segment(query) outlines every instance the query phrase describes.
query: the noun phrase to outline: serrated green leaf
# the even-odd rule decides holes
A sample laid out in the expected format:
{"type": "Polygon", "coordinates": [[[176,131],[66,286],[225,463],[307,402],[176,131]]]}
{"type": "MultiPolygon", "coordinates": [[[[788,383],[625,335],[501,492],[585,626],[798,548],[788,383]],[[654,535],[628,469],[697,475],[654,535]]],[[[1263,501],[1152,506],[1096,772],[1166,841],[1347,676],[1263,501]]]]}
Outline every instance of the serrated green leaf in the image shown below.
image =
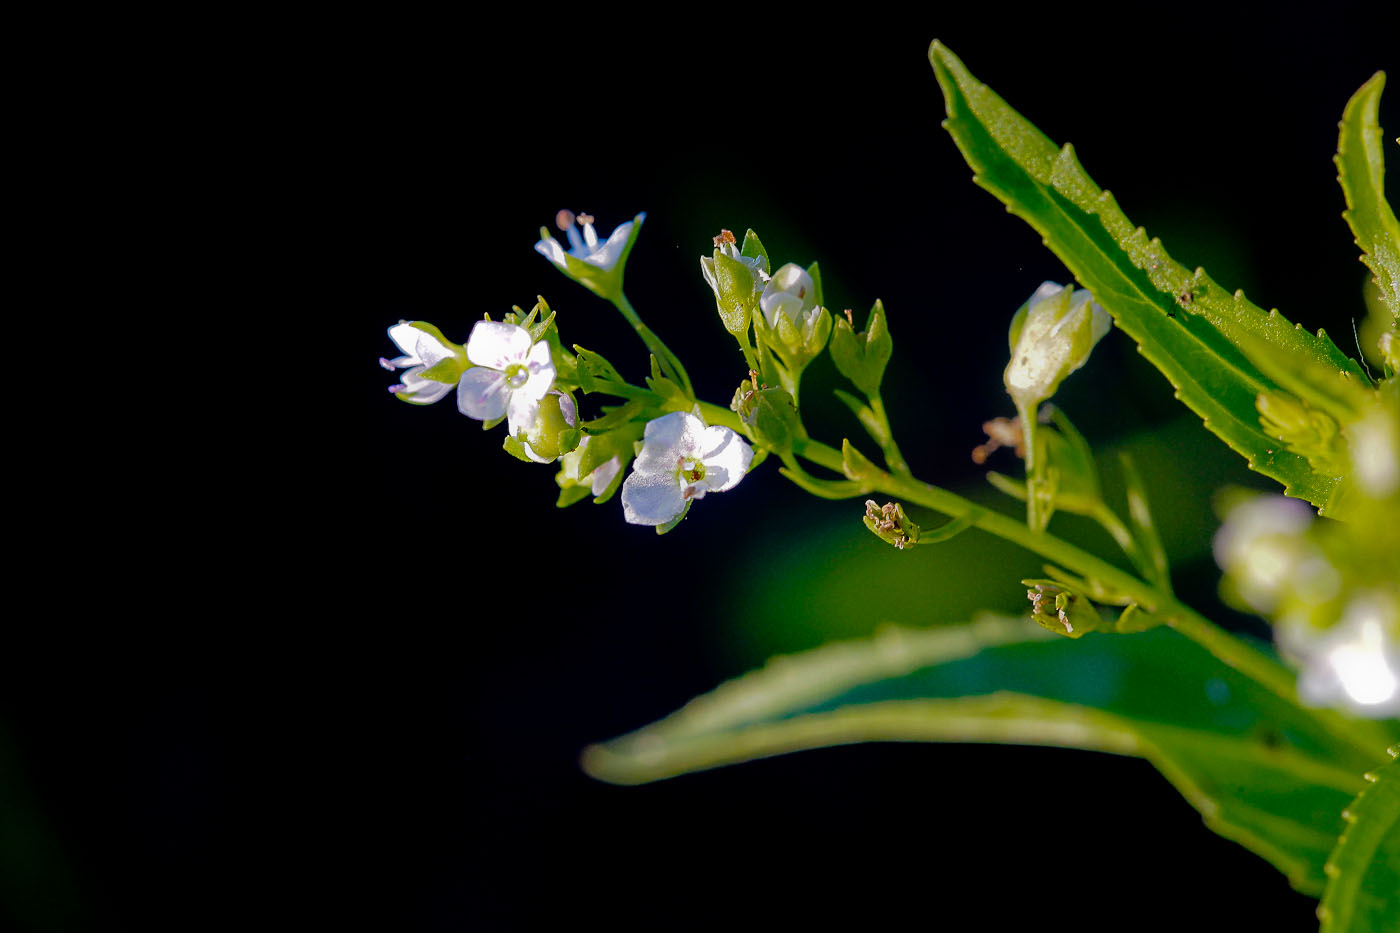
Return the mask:
{"type": "Polygon", "coordinates": [[[1400,223],[1385,197],[1382,131],[1378,121],[1379,100],[1385,83],[1385,72],[1378,72],[1354,94],[1346,106],[1341,124],[1335,161],[1347,206],[1343,215],[1363,252],[1361,259],[1373,274],[1381,302],[1388,308],[1394,321],[1400,321],[1400,223]]]}
{"type": "Polygon", "coordinates": [[[1082,748],[1148,758],[1201,813],[1210,827],[1270,860],[1302,891],[1319,894],[1326,880],[1322,868],[1342,827],[1341,810],[1361,787],[1360,773],[1372,764],[1338,742],[1308,714],[1211,657],[1203,649],[1166,627],[1135,635],[1091,635],[1076,641],[1051,636],[1024,619],[988,616],[968,625],[924,630],[886,629],[872,639],[834,644],[774,661],[701,697],[656,724],[585,751],[582,764],[595,777],[617,783],[638,783],[803,749],[868,741],[993,742],[1082,748]]]}
{"type": "Polygon", "coordinates": [[[1400,922],[1400,744],[1388,750],[1394,760],[1364,775],[1369,783],[1342,815],[1347,825],[1326,867],[1329,880],[1318,912],[1323,933],[1390,933],[1400,922]]]}
{"type": "Polygon", "coordinates": [[[1266,312],[1246,300],[1241,291],[1230,295],[1200,269],[1191,272],[1168,256],[1161,243],[1130,223],[1109,192],[1101,190],[1080,166],[1070,145],[1060,149],[985,85],[977,81],[947,48],[935,41],[928,54],[945,97],[948,118],[944,123],[973,170],[977,182],[1038,231],[1051,249],[1176,388],[1178,398],[1204,419],[1205,426],[1247,459],[1252,468],[1283,483],[1287,492],[1325,508],[1339,478],[1317,473],[1305,458],[1284,449],[1260,429],[1254,406],[1256,396],[1275,387],[1241,348],[1246,340],[1267,341],[1317,363],[1361,377],[1361,370],[1319,330],[1317,337],[1293,325],[1275,311],[1266,312]]]}
{"type": "Polygon", "coordinates": [[[591,435],[604,434],[630,421],[645,408],[644,403],[637,399],[632,399],[620,406],[609,408],[605,408],[604,413],[595,419],[581,422],[579,426],[584,432],[591,435]]]}

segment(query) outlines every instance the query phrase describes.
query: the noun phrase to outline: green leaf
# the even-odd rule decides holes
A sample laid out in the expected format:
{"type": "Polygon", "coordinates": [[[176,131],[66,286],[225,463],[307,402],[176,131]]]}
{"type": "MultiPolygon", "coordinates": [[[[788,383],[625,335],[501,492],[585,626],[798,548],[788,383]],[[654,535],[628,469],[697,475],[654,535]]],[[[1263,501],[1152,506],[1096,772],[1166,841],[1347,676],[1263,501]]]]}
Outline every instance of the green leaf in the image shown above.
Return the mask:
{"type": "MultiPolygon", "coordinates": [[[[1387,933],[1394,930],[1400,914],[1400,760],[1394,760],[1364,775],[1369,784],[1342,815],[1348,825],[1325,868],[1329,878],[1318,912],[1323,933],[1387,933]]],[[[1388,750],[1392,758],[1400,759],[1400,744],[1388,750]]]]}
{"type": "Polygon", "coordinates": [[[1315,337],[1273,311],[1266,312],[1246,300],[1242,292],[1229,294],[1200,268],[1191,272],[1168,256],[1161,243],[1130,223],[1109,192],[1101,190],[1080,166],[1070,145],[1060,149],[987,87],[976,80],[947,48],[935,41],[928,54],[944,93],[948,117],[944,124],[974,171],[976,181],[1039,232],[1050,248],[1176,388],[1178,397],[1204,420],[1205,426],[1247,459],[1253,468],[1283,483],[1287,492],[1325,508],[1339,478],[1317,472],[1304,457],[1285,449],[1260,429],[1254,403],[1259,394],[1277,388],[1248,356],[1246,340],[1267,341],[1302,358],[1364,378],[1358,365],[1343,354],[1321,330],[1315,337]]]}
{"type": "Polygon", "coordinates": [[[600,354],[588,350],[578,345],[574,345],[574,350],[577,355],[577,374],[580,388],[583,392],[588,393],[601,390],[601,383],[626,384],[626,382],[608,360],[600,354]]]}
{"type": "Polygon", "coordinates": [[[1324,864],[1342,827],[1341,811],[1361,787],[1361,771],[1374,765],[1338,743],[1313,717],[1216,660],[1193,643],[1166,627],[1135,635],[1091,635],[1079,640],[1057,638],[1023,619],[987,616],[969,625],[923,630],[888,628],[869,640],[833,644],[798,655],[773,659],[762,669],[725,684],[650,727],[584,751],[583,765],[592,776],[615,783],[638,783],[803,749],[871,741],[993,742],[1080,748],[1143,757],[1154,763],[1216,831],[1272,861],[1302,891],[1319,894],[1325,882],[1324,864]]]}
{"type": "Polygon", "coordinates": [[[1385,72],[1378,72],[1352,96],[1346,107],[1341,124],[1335,161],[1347,206],[1343,215],[1363,252],[1361,259],[1373,273],[1381,301],[1389,310],[1394,321],[1400,321],[1400,225],[1384,194],[1384,162],[1382,148],[1382,131],[1378,122],[1378,107],[1385,80],[1385,72]]]}

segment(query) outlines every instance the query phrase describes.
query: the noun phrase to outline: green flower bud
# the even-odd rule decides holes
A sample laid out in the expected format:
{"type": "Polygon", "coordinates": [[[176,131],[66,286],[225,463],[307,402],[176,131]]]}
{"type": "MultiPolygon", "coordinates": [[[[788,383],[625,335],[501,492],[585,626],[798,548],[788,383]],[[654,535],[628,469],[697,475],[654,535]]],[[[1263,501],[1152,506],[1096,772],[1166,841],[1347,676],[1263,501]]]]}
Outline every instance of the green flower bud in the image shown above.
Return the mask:
{"type": "Polygon", "coordinates": [[[1036,405],[1052,396],[1062,380],[1085,363],[1093,347],[1110,329],[1111,321],[1106,312],[1094,302],[1089,292],[1045,281],[1017,312],[1010,327],[1011,360],[1005,371],[1004,378],[1007,391],[1023,411],[1033,411],[1036,405]]]}
{"type": "Polygon", "coordinates": [[[755,373],[737,388],[730,407],[748,427],[750,435],[756,443],[780,454],[790,453],[794,439],[805,436],[791,394],[780,388],[759,387],[755,373]]]}
{"type": "Polygon", "coordinates": [[[870,313],[866,331],[859,333],[854,332],[851,312],[847,311],[845,317],[836,319],[830,342],[830,352],[838,371],[869,397],[877,396],[885,369],[892,352],[892,340],[888,331],[885,312],[881,302],[877,300],[870,313]]]}
{"type": "Polygon", "coordinates": [[[1287,449],[1306,458],[1315,469],[1333,475],[1340,475],[1346,471],[1346,457],[1341,438],[1339,426],[1334,418],[1284,393],[1260,393],[1256,401],[1256,407],[1260,415],[1260,424],[1265,433],[1282,442],[1287,449]]]}

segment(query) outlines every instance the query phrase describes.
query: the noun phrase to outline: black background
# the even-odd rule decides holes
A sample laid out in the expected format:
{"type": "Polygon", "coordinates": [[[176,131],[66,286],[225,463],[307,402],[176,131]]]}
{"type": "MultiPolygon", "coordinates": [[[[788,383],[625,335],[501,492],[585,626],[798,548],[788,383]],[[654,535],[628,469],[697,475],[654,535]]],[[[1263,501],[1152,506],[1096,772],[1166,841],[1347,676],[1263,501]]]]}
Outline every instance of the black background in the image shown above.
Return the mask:
{"type": "MultiPolygon", "coordinates": [[[[7,912],[15,922],[103,929],[211,928],[243,914],[312,923],[347,910],[404,930],[523,928],[585,923],[624,929],[811,923],[851,914],[878,928],[974,915],[973,930],[1063,921],[1083,930],[1162,924],[1310,929],[1313,905],[1268,864],[1220,837],[1146,763],[1072,751],[971,746],[875,745],[811,752],[630,789],[593,783],[576,766],[582,746],[642,726],[763,659],[732,645],[726,574],[763,581],[762,547],[823,548],[806,517],[851,507],[808,499],[766,468],[702,506],[671,536],[623,525],[619,504],[554,512],[552,469],[518,465],[447,402],[419,410],[393,400],[376,357],[396,355],[383,331],[402,318],[428,320],[463,342],[473,320],[547,296],[567,340],[597,349],[639,379],[641,348],[613,310],[558,275],[530,246],[561,206],[595,214],[603,234],[641,209],[649,215],[628,269],[628,293],[647,321],[684,358],[703,397],[726,402],[743,371],[697,268],[715,232],[756,227],[776,261],[821,262],[828,306],[864,312],[883,298],[897,343],[886,394],[906,455],[922,478],[958,488],[978,481],[967,455],[985,417],[1011,413],[1000,386],[1008,315],[1041,281],[1066,275],[1030,230],[979,188],[939,122],[943,104],[925,54],[935,36],[1055,141],[1071,140],[1090,173],[1179,258],[1310,327],[1325,326],[1348,351],[1361,278],[1330,160],[1344,101],[1375,69],[1395,65],[1393,42],[1355,4],[1302,11],[1120,6],[1112,15],[1049,7],[1042,14],[855,11],[791,17],[727,7],[694,7],[677,26],[608,9],[508,12],[509,24],[409,18],[318,23],[273,87],[259,172],[272,193],[266,261],[289,284],[256,309],[260,329],[276,311],[281,335],[262,331],[272,365],[298,363],[283,415],[303,436],[251,455],[271,470],[281,516],[188,559],[214,574],[118,630],[82,625],[37,639],[45,674],[10,678],[0,723],[7,800],[7,912]]],[[[1096,444],[1173,416],[1171,394],[1116,333],[1061,399],[1096,444]]],[[[1206,605],[1214,585],[1209,564],[1183,570],[1191,597],[1206,605]]],[[[853,434],[813,393],[816,415],[853,434]]],[[[1036,565],[993,569],[1011,582],[1036,565]]],[[[1395,134],[1394,90],[1381,122],[1395,134]]],[[[1239,466],[1219,482],[1251,480],[1239,466]]]]}

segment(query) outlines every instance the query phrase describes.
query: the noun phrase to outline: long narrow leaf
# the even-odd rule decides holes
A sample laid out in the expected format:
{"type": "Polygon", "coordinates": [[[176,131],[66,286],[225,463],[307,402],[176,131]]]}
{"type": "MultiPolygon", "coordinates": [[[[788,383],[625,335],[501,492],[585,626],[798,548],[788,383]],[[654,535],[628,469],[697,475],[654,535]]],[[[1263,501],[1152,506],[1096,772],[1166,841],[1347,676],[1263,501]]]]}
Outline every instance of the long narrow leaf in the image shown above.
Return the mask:
{"type": "Polygon", "coordinates": [[[1246,300],[1242,292],[1229,293],[1200,269],[1190,271],[1167,255],[1161,243],[1130,223],[1109,192],[1100,189],[1080,166],[1070,145],[1060,149],[985,85],[977,81],[947,48],[935,41],[929,55],[945,97],[948,118],[944,123],[975,173],[975,181],[1038,231],[1051,249],[1176,388],[1178,397],[1204,420],[1206,427],[1247,458],[1252,468],[1283,483],[1287,492],[1325,509],[1339,478],[1315,471],[1305,458],[1290,452],[1261,430],[1255,405],[1258,394],[1277,388],[1246,355],[1248,341],[1264,341],[1306,360],[1363,377],[1357,364],[1344,355],[1321,330],[1314,336],[1273,311],[1266,312],[1246,300]]]}
{"type": "Polygon", "coordinates": [[[1360,788],[1367,763],[1337,742],[1305,712],[1269,693],[1173,631],[1160,629],[1140,635],[1089,635],[1075,642],[1053,637],[1025,620],[988,616],[971,625],[916,631],[889,628],[870,640],[837,644],[773,661],[763,669],[727,683],[650,727],[585,751],[584,767],[601,780],[634,784],[801,749],[869,741],[973,741],[1064,746],[1144,757],[1153,762],[1218,832],[1245,845],[1278,866],[1300,890],[1317,895],[1325,883],[1323,867],[1342,829],[1341,811],[1360,788]]]}

